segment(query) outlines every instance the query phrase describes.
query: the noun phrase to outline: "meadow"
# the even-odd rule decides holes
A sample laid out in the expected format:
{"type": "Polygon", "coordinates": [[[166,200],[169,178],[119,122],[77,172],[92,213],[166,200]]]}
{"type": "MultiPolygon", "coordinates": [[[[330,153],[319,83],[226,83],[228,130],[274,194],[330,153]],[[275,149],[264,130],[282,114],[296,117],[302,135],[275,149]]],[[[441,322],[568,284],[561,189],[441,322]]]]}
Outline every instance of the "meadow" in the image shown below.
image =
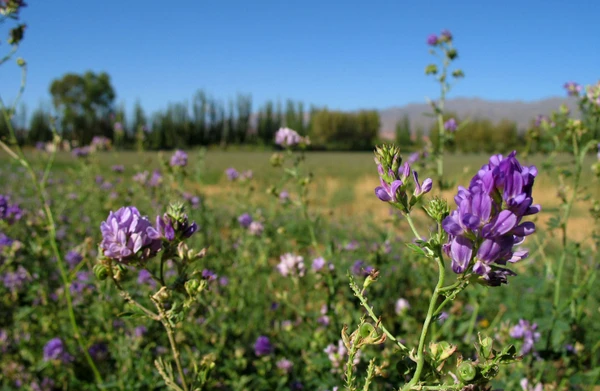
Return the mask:
{"type": "MultiPolygon", "coordinates": [[[[100,223],[122,206],[134,205],[146,216],[162,215],[170,202],[184,202],[189,220],[198,222],[199,230],[186,242],[190,249],[208,248],[205,256],[192,264],[186,274],[199,276],[202,289],[193,302],[182,302],[186,308],[172,324],[173,335],[180,347],[185,376],[199,389],[248,390],[330,390],[345,384],[347,353],[339,336],[344,324],[356,327],[365,311],[348,283],[355,280],[364,281],[375,268],[380,272],[366,296],[389,332],[407,344],[417,340],[420,320],[425,316],[435,270],[429,262],[404,244],[413,236],[407,222],[373,194],[378,181],[372,153],[289,152],[288,159],[304,155],[298,166],[302,175],[292,180],[283,169],[272,164],[274,152],[190,151],[184,168],[168,165],[173,153],[105,151],[78,158],[69,153],[58,153],[47,178],[49,202],[56,217],[56,238],[67,269],[74,316],[81,337],[75,338],[56,259],[46,238],[47,226],[25,169],[2,154],[2,193],[23,210],[21,219],[3,225],[2,233],[15,241],[3,248],[2,352],[2,389],[148,389],[179,388],[169,360],[169,339],[159,321],[148,319],[125,302],[131,297],[148,308],[160,284],[150,278],[165,266],[165,279],[178,280],[180,271],[173,261],[123,264],[112,271],[120,287],[98,272],[100,223]],[[92,372],[79,344],[86,346],[102,382],[92,372]],[[295,258],[287,269],[281,266],[292,253],[295,258]],[[290,198],[280,197],[285,189],[290,198]],[[226,171],[234,167],[237,176],[226,171]]],[[[576,201],[570,219],[570,237],[581,249],[567,264],[559,297],[569,304],[557,318],[552,305],[556,259],[561,255],[560,236],[543,228],[554,213],[561,210],[557,177],[543,170],[546,161],[570,163],[568,155],[550,156],[534,155],[520,160],[541,168],[532,197],[543,206],[535,219],[539,231],[525,243],[531,254],[514,268],[518,274],[504,287],[471,286],[449,305],[446,314],[431,325],[432,341],[450,341],[464,357],[476,357],[482,334],[493,337],[497,344],[514,344],[524,354],[510,366],[501,366],[494,387],[515,391],[535,372],[531,388],[543,382],[545,389],[591,389],[598,379],[599,293],[589,276],[597,267],[589,198],[576,201]],[[531,346],[511,333],[521,320],[537,324],[531,334],[531,346]]],[[[368,389],[393,389],[402,385],[403,369],[397,345],[388,339],[386,343],[364,348],[349,367],[367,374],[369,358],[377,359],[368,389]]],[[[446,175],[456,183],[442,193],[434,187],[425,199],[441,196],[451,200],[458,184],[465,185],[490,156],[478,155],[446,155],[446,175]]],[[[42,174],[49,154],[38,150],[24,153],[35,172],[42,174]]],[[[415,224],[420,233],[433,229],[422,212],[416,212],[415,224]]],[[[595,156],[586,156],[584,176],[591,177],[595,156]]],[[[600,190],[597,180],[584,184],[595,198],[600,190]]],[[[163,308],[171,311],[177,300],[163,308]]]]}

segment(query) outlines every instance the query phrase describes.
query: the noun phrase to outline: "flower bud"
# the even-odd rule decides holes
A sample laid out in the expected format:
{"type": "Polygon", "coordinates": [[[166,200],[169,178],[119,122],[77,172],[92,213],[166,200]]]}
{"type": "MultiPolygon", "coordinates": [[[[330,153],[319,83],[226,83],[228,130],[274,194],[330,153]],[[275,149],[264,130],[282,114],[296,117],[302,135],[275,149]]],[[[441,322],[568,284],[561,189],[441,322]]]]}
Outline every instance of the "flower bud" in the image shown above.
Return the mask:
{"type": "Polygon", "coordinates": [[[437,66],[434,64],[429,64],[425,69],[425,74],[428,75],[436,75],[438,71],[437,66]]]}
{"type": "Polygon", "coordinates": [[[192,279],[194,280],[188,280],[185,284],[185,289],[189,296],[194,297],[197,293],[200,284],[198,280],[192,279]]]}
{"type": "Polygon", "coordinates": [[[461,69],[457,69],[452,72],[452,76],[456,78],[461,78],[465,76],[463,71],[461,69]]]}
{"type": "Polygon", "coordinates": [[[447,53],[447,56],[450,60],[454,60],[458,55],[456,49],[449,49],[447,53]]]}
{"type": "Polygon", "coordinates": [[[168,291],[166,287],[163,286],[160,290],[153,295],[153,298],[157,301],[163,303],[167,301],[170,297],[171,296],[169,291],[168,291]]]}

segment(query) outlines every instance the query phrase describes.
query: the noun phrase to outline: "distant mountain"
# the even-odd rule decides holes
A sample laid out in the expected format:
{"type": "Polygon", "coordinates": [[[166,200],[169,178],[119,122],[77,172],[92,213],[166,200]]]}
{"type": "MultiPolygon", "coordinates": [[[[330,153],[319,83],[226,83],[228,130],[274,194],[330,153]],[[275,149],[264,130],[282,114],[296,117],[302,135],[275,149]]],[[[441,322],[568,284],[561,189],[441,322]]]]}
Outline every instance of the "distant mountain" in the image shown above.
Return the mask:
{"type": "MultiPolygon", "coordinates": [[[[526,130],[531,120],[540,114],[549,114],[557,109],[564,103],[576,114],[577,109],[575,100],[561,97],[552,97],[537,101],[495,101],[476,98],[459,98],[451,99],[446,102],[446,111],[455,113],[460,119],[471,118],[485,118],[497,122],[503,119],[508,119],[516,122],[520,131],[526,130]]],[[[422,126],[426,135],[434,119],[423,114],[432,112],[430,107],[426,102],[412,104],[380,110],[381,130],[382,135],[390,135],[394,132],[396,122],[405,115],[409,116],[413,131],[418,126],[422,126]]]]}

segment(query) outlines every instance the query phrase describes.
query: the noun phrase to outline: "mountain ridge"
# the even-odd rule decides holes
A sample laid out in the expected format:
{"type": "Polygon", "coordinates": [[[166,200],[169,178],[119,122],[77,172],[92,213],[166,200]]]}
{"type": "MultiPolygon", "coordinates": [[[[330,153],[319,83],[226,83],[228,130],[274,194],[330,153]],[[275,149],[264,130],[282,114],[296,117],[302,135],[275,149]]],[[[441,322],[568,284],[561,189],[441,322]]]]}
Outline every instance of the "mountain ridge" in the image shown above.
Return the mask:
{"type": "MultiPolygon", "coordinates": [[[[458,97],[447,100],[445,111],[455,113],[459,120],[481,118],[488,119],[495,123],[503,119],[507,119],[516,122],[520,132],[525,131],[536,116],[540,114],[549,115],[552,111],[556,111],[564,103],[575,115],[578,111],[576,101],[565,97],[550,97],[534,101],[512,100],[492,100],[476,97],[458,97]]],[[[408,115],[413,133],[417,127],[423,127],[423,134],[428,134],[430,127],[436,120],[423,114],[432,112],[431,107],[426,101],[422,103],[411,103],[401,106],[394,106],[379,110],[381,122],[380,133],[384,135],[394,133],[396,122],[401,119],[404,115],[408,115]]]]}

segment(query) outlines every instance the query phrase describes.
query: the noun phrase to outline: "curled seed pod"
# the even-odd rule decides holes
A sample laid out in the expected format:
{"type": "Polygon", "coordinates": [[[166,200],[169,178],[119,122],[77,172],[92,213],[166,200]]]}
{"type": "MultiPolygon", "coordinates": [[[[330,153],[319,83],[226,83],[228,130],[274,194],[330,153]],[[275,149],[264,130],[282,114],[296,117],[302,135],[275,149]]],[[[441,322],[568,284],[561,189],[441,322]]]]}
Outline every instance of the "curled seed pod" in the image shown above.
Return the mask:
{"type": "Polygon", "coordinates": [[[109,271],[107,266],[103,264],[97,264],[93,266],[93,271],[97,279],[101,280],[105,280],[109,275],[109,271]]]}
{"type": "Polygon", "coordinates": [[[471,383],[476,378],[478,373],[478,369],[476,365],[469,361],[465,361],[460,364],[457,371],[458,373],[458,377],[462,382],[467,383],[471,383]]]}
{"type": "Polygon", "coordinates": [[[376,332],[376,330],[374,326],[372,324],[368,323],[365,323],[360,326],[360,335],[362,338],[366,338],[370,336],[374,333],[376,332]]]}

